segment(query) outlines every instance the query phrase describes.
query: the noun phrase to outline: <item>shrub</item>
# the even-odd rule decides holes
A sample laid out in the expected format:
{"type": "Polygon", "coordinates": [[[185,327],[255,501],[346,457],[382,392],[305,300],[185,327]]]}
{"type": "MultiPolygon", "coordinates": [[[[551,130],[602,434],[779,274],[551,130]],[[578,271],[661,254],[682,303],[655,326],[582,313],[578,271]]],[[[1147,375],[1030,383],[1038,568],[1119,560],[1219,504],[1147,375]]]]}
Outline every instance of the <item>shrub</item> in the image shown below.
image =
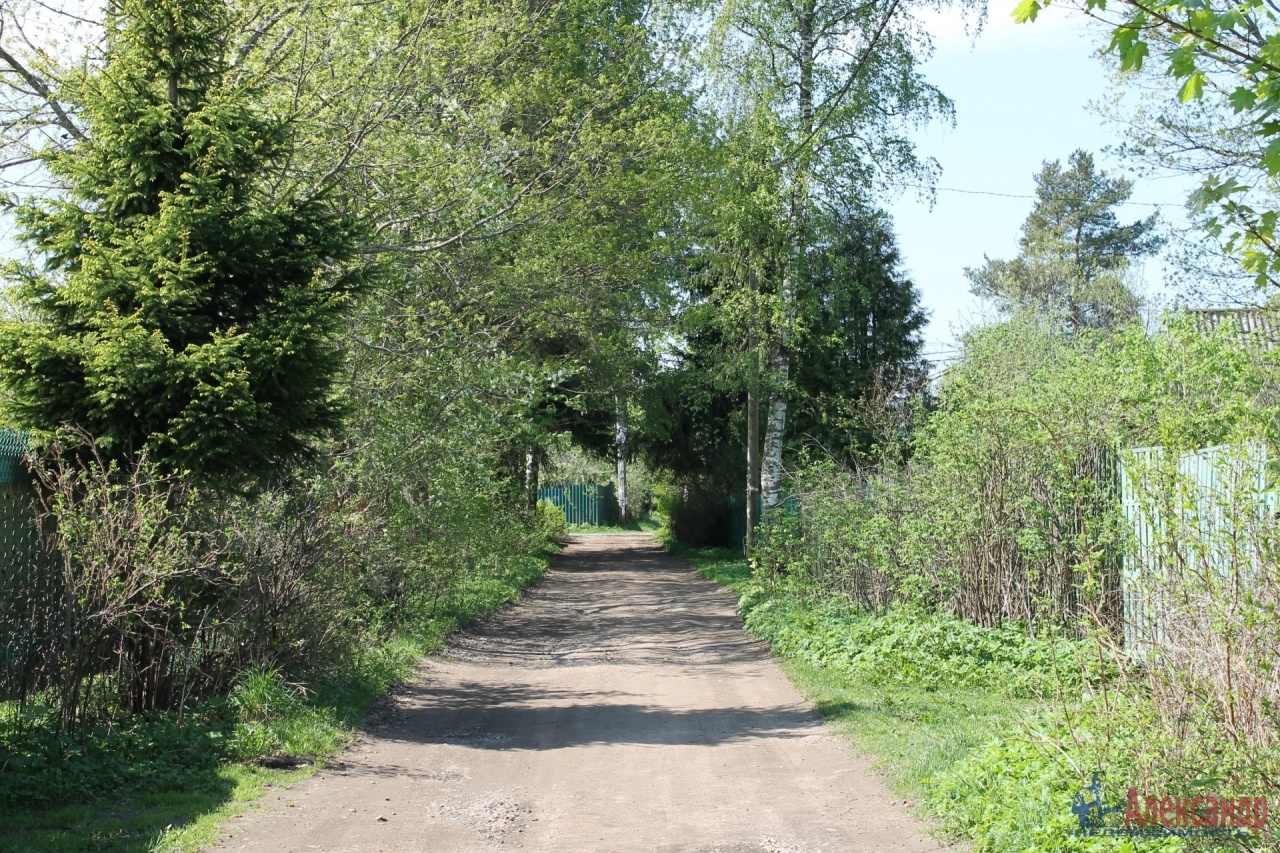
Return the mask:
{"type": "Polygon", "coordinates": [[[561,539],[565,536],[567,529],[567,519],[563,509],[550,501],[543,500],[537,503],[534,525],[535,536],[545,541],[551,541],[561,539]]]}
{"type": "Polygon", "coordinates": [[[675,487],[659,494],[659,512],[665,517],[667,529],[676,541],[691,547],[730,546],[728,507],[724,496],[696,484],[675,487]]]}

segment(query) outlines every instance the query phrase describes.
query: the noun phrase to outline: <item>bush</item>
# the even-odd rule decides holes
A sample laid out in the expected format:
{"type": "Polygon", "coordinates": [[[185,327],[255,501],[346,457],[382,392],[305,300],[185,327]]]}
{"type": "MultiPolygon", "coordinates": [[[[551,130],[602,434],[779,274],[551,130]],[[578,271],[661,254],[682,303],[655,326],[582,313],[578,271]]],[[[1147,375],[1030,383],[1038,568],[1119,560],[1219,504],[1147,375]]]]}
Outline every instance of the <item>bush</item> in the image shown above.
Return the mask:
{"type": "Polygon", "coordinates": [[[53,588],[61,592],[31,610],[38,645],[31,649],[34,669],[20,686],[19,698],[28,699],[40,693],[55,711],[61,731],[77,729],[93,720],[180,706],[190,697],[202,693],[208,682],[198,650],[219,647],[218,626],[226,614],[224,590],[233,584],[223,559],[225,548],[216,533],[197,523],[204,496],[181,476],[166,473],[144,456],[125,466],[107,461],[91,438],[76,447],[54,446],[45,462],[34,462],[38,491],[37,520],[44,549],[53,567],[53,588]]]}
{"type": "Polygon", "coordinates": [[[242,759],[283,754],[309,756],[325,755],[334,752],[343,742],[345,733],[332,712],[307,705],[305,693],[299,685],[289,684],[278,670],[255,668],[242,674],[227,700],[236,713],[236,723],[228,743],[229,753],[236,758],[242,759]]]}
{"type": "Polygon", "coordinates": [[[658,495],[658,509],[665,519],[666,526],[671,536],[680,543],[694,548],[731,546],[728,509],[724,495],[697,485],[685,485],[665,490],[658,495]]]}
{"type": "Polygon", "coordinates": [[[553,541],[561,539],[565,536],[567,529],[567,519],[563,509],[550,501],[545,500],[537,502],[534,525],[535,535],[539,538],[546,541],[553,541]]]}

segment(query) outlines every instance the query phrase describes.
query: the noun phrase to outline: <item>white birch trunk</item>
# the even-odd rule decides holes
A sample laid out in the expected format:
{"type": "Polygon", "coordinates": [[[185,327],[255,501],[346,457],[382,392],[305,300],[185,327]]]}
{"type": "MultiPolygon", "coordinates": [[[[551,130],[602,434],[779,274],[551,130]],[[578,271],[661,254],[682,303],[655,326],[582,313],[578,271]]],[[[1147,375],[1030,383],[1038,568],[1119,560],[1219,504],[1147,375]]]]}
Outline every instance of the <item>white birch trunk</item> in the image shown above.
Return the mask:
{"type": "MultiPolygon", "coordinates": [[[[797,313],[797,276],[801,274],[801,263],[808,244],[808,185],[809,153],[801,149],[791,192],[785,263],[781,293],[783,313],[782,326],[775,334],[769,357],[770,393],[762,451],[761,490],[765,516],[781,503],[782,460],[787,410],[786,388],[789,378],[791,328],[797,313]]],[[[799,129],[802,149],[808,145],[813,127],[813,76],[816,49],[815,32],[815,0],[804,0],[798,24],[799,45],[797,98],[800,116],[799,129]]]]}
{"type": "Polygon", "coordinates": [[[629,521],[629,510],[627,480],[627,457],[629,424],[627,398],[626,393],[620,391],[615,394],[615,409],[616,421],[615,444],[617,475],[617,489],[618,517],[620,525],[629,521]]]}
{"type": "Polygon", "coordinates": [[[536,447],[531,446],[526,450],[525,469],[525,482],[527,507],[531,510],[536,509],[539,483],[539,462],[536,447]]]}
{"type": "Polygon", "coordinates": [[[756,545],[756,534],[759,521],[760,467],[760,456],[759,451],[760,433],[759,429],[760,413],[758,379],[754,378],[748,389],[747,410],[747,481],[745,494],[746,530],[744,546],[744,554],[748,559],[753,556],[756,545]]]}
{"type": "Polygon", "coordinates": [[[785,385],[789,377],[790,356],[785,344],[779,343],[772,350],[770,360],[770,373],[774,387],[770,394],[762,452],[760,487],[765,514],[779,505],[781,498],[781,484],[783,472],[782,459],[787,409],[785,385]]]}

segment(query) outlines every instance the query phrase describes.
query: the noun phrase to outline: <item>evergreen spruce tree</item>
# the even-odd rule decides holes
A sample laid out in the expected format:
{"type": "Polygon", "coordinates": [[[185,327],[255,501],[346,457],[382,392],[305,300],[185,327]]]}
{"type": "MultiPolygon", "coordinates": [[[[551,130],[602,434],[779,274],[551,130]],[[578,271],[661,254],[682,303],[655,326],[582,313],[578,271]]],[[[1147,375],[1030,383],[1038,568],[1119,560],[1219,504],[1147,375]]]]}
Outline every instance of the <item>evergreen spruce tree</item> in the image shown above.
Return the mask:
{"type": "Polygon", "coordinates": [[[0,326],[0,373],[19,425],[52,432],[69,427],[89,433],[115,458],[127,459],[144,449],[171,470],[188,470],[200,480],[240,486],[301,455],[337,422],[333,383],[341,356],[333,338],[347,292],[347,281],[328,270],[351,252],[351,230],[320,198],[280,197],[269,192],[270,178],[290,151],[289,123],[266,114],[257,93],[227,67],[229,10],[220,0],[121,0],[110,5],[105,63],[75,83],[70,93],[88,140],[48,156],[48,168],[64,189],[59,195],[19,205],[15,214],[23,234],[45,262],[43,269],[10,267],[23,317],[0,326]]]}
{"type": "Polygon", "coordinates": [[[921,388],[927,377],[922,334],[928,316],[920,305],[920,294],[905,272],[888,215],[853,203],[830,212],[822,244],[815,249],[806,281],[800,286],[807,335],[797,350],[794,378],[797,400],[794,415],[794,445],[816,441],[828,452],[854,455],[869,449],[874,437],[868,425],[857,415],[862,405],[886,386],[910,392],[921,388]]]}

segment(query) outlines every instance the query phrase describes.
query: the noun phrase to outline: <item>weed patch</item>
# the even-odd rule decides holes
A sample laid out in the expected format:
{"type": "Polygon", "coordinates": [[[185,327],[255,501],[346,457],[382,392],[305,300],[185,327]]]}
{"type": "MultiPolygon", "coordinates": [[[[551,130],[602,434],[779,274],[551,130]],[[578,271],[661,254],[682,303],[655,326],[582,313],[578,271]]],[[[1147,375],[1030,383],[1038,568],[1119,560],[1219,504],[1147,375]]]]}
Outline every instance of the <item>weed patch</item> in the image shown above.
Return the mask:
{"type": "Polygon", "coordinates": [[[313,684],[290,683],[276,670],[261,667],[243,674],[229,694],[178,714],[159,712],[129,717],[124,725],[98,725],[73,734],[58,733],[54,717],[37,707],[0,704],[0,853],[182,853],[216,842],[221,824],[272,785],[289,785],[312,772],[310,768],[291,771],[268,770],[244,763],[262,755],[288,755],[319,762],[343,749],[373,702],[398,683],[411,678],[423,656],[439,647],[449,632],[484,616],[514,598],[545,572],[551,552],[508,560],[492,572],[467,578],[457,589],[446,611],[382,642],[355,648],[313,684]]]}
{"type": "Polygon", "coordinates": [[[1215,843],[1192,846],[1180,839],[1124,839],[1073,835],[1079,823],[1072,804],[1096,767],[1109,767],[1108,802],[1124,801],[1123,786],[1137,780],[1155,790],[1170,790],[1161,779],[1177,779],[1176,771],[1159,778],[1138,762],[1145,725],[1139,708],[1134,708],[1129,726],[1101,731],[1094,722],[1114,718],[1089,714],[1090,689],[1112,673],[1100,672],[1090,642],[1033,636],[1013,627],[985,629],[954,617],[900,608],[870,615],[845,605],[754,584],[747,561],[725,549],[690,549],[672,547],[688,558],[702,575],[738,591],[747,629],[764,639],[781,658],[784,670],[816,708],[887,774],[892,789],[915,801],[917,811],[941,838],[970,841],[976,853],[1014,853],[1060,851],[1071,853],[1157,853],[1219,849],[1215,843]]]}
{"type": "Polygon", "coordinates": [[[920,690],[972,687],[992,688],[1007,695],[1027,697],[1062,688],[1078,690],[1095,660],[1087,643],[1056,638],[1037,638],[1016,627],[980,628],[967,621],[944,614],[931,614],[906,607],[893,608],[879,614],[869,614],[839,603],[752,587],[745,592],[741,607],[749,630],[766,640],[775,651],[877,686],[904,686],[920,690]]]}

